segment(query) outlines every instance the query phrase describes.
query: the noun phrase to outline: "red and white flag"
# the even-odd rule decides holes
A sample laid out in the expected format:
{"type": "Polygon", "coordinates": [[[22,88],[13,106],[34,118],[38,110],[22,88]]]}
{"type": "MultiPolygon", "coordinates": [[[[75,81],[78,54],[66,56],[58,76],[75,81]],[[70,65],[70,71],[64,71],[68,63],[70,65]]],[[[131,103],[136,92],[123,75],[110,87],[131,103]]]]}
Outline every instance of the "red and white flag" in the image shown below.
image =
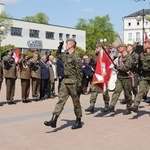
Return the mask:
{"type": "Polygon", "coordinates": [[[148,40],[148,36],[146,32],[146,30],[145,32],[144,30],[145,36],[144,40],[148,40]]]}
{"type": "Polygon", "coordinates": [[[17,63],[19,59],[19,49],[16,49],[14,52],[12,57],[15,59],[15,63],[17,63]]]}
{"type": "Polygon", "coordinates": [[[100,89],[103,93],[105,93],[107,89],[108,83],[109,80],[111,75],[112,69],[114,66],[111,59],[109,57],[104,50],[101,50],[98,57],[95,71],[93,78],[93,85],[100,89]]]}

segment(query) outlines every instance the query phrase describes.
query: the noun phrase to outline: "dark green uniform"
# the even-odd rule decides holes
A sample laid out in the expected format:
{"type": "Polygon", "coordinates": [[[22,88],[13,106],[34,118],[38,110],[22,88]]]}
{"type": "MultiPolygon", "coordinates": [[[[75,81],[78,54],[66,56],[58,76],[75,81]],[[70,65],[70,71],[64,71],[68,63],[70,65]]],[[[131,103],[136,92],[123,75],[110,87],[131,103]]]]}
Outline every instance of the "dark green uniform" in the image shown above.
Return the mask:
{"type": "Polygon", "coordinates": [[[117,68],[118,72],[116,84],[114,94],[113,92],[112,99],[110,105],[110,107],[115,107],[115,106],[122,91],[123,89],[124,91],[125,98],[127,102],[127,109],[129,109],[132,105],[132,92],[131,94],[132,88],[132,82],[131,78],[127,72],[132,68],[133,64],[133,60],[131,55],[129,54],[128,54],[124,56],[120,56],[122,57],[122,61],[121,62],[119,60],[118,62],[118,66],[117,68]],[[123,62],[124,65],[122,65],[122,63],[120,63],[123,62]]]}
{"type": "Polygon", "coordinates": [[[147,90],[149,86],[150,88],[150,53],[146,52],[145,53],[141,53],[140,55],[140,59],[141,73],[141,79],[139,87],[139,92],[136,97],[135,100],[134,104],[135,106],[139,106],[141,101],[143,97],[143,95],[146,89],[147,90]]]}
{"type": "Polygon", "coordinates": [[[41,76],[41,68],[39,62],[39,60],[37,59],[32,58],[30,59],[31,65],[31,77],[32,83],[31,81],[32,85],[32,96],[34,100],[38,100],[40,97],[40,90],[41,76]]]}
{"type": "Polygon", "coordinates": [[[31,62],[27,60],[21,58],[18,63],[19,65],[20,73],[21,85],[22,91],[21,89],[22,93],[21,91],[22,95],[22,102],[24,102],[28,101],[29,97],[30,88],[30,84],[31,70],[31,62]]]}
{"type": "Polygon", "coordinates": [[[0,90],[1,92],[1,87],[3,79],[3,69],[1,61],[0,64],[0,90]]]}
{"type": "Polygon", "coordinates": [[[77,87],[81,86],[82,76],[82,64],[81,60],[78,59],[79,57],[77,53],[75,52],[71,53],[73,54],[66,54],[65,58],[63,59],[64,67],[64,71],[65,77],[61,83],[61,85],[58,96],[59,100],[55,107],[53,114],[59,116],[62,111],[67,100],[70,95],[73,101],[74,108],[74,112],[77,118],[81,118],[82,117],[82,113],[80,101],[80,97],[77,92],[77,87]]]}
{"type": "Polygon", "coordinates": [[[11,56],[4,56],[3,58],[4,70],[3,68],[4,74],[4,75],[6,83],[6,99],[8,103],[11,103],[14,98],[15,90],[15,83],[17,76],[16,66],[15,59],[11,56]]]}

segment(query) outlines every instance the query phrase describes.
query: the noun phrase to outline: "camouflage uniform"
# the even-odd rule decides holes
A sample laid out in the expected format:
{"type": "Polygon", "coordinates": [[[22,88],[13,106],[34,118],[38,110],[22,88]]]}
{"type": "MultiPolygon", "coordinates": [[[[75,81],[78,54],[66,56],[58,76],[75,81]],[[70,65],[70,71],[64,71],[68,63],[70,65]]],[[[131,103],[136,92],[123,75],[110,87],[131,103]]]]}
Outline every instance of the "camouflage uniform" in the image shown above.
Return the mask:
{"type": "Polygon", "coordinates": [[[131,55],[129,54],[128,54],[124,56],[120,56],[122,57],[122,61],[124,65],[123,67],[120,63],[120,61],[118,61],[118,66],[117,68],[118,72],[116,84],[114,94],[113,92],[112,99],[110,105],[110,107],[115,107],[115,106],[122,91],[123,90],[124,90],[125,98],[127,102],[127,109],[126,107],[127,111],[132,105],[132,92],[131,94],[132,88],[132,82],[131,78],[128,74],[127,72],[132,68],[133,64],[133,60],[131,55]]]}
{"type": "MultiPolygon", "coordinates": [[[[93,85],[92,86],[91,90],[90,103],[90,107],[84,110],[87,111],[94,107],[97,99],[99,89],[93,85]]],[[[110,99],[109,94],[107,90],[103,95],[103,99],[105,104],[105,107],[108,107],[109,105],[109,103],[110,99]]],[[[92,59],[91,57],[92,62],[92,66],[95,71],[98,56],[98,53],[94,55],[92,59]]]]}
{"type": "Polygon", "coordinates": [[[141,101],[143,97],[143,95],[145,91],[145,88],[146,90],[149,86],[150,88],[150,53],[144,52],[146,53],[141,53],[140,56],[140,66],[142,67],[141,70],[142,68],[141,72],[142,70],[141,75],[141,79],[139,87],[139,92],[135,99],[134,105],[139,106],[141,101]]]}
{"type": "Polygon", "coordinates": [[[82,76],[82,62],[78,59],[79,57],[77,53],[75,52],[71,53],[73,54],[66,54],[65,58],[63,59],[64,69],[65,78],[62,80],[61,85],[58,96],[59,100],[55,107],[53,114],[56,114],[58,117],[62,111],[67,100],[70,95],[73,101],[74,108],[74,112],[77,118],[81,118],[82,117],[82,113],[80,101],[80,97],[77,92],[77,87],[79,87],[81,86],[82,76]]]}
{"type": "Polygon", "coordinates": [[[1,87],[3,79],[3,69],[1,61],[0,64],[0,90],[1,92],[1,87]]]}
{"type": "Polygon", "coordinates": [[[139,55],[133,51],[131,54],[133,61],[133,68],[132,66],[131,72],[133,73],[134,77],[134,87],[132,89],[134,96],[136,96],[138,92],[138,67],[139,59],[139,55]]]}

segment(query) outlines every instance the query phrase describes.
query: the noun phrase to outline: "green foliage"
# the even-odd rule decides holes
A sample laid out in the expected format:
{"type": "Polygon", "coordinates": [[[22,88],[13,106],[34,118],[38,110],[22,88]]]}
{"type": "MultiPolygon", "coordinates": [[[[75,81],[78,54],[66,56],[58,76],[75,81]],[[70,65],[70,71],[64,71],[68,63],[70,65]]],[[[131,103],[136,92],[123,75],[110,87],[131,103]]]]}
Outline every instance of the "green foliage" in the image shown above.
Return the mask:
{"type": "Polygon", "coordinates": [[[1,13],[0,14],[0,26],[2,26],[6,29],[2,32],[0,32],[0,40],[1,42],[4,38],[5,40],[5,38],[10,30],[12,26],[12,19],[8,17],[10,16],[4,12],[3,12],[1,13]]]}
{"type": "Polygon", "coordinates": [[[95,49],[95,45],[98,39],[102,39],[106,38],[107,40],[108,41],[104,44],[107,45],[112,44],[114,42],[116,33],[115,32],[113,28],[113,26],[110,22],[110,20],[109,15],[107,15],[103,17],[96,16],[94,19],[84,20],[86,19],[79,19],[77,24],[76,27],[78,29],[85,30],[86,32],[86,50],[90,50],[91,51],[95,49]]]}
{"type": "Polygon", "coordinates": [[[22,19],[24,20],[38,23],[48,24],[49,20],[49,17],[45,14],[42,12],[37,13],[35,16],[27,16],[24,18],[22,19]]]}
{"type": "Polygon", "coordinates": [[[1,49],[1,54],[2,58],[6,55],[6,51],[9,49],[11,49],[15,50],[17,48],[13,45],[9,44],[9,45],[2,46],[1,49]]]}
{"type": "Polygon", "coordinates": [[[76,47],[76,51],[81,57],[85,55],[85,51],[81,48],[80,47],[76,47]]]}

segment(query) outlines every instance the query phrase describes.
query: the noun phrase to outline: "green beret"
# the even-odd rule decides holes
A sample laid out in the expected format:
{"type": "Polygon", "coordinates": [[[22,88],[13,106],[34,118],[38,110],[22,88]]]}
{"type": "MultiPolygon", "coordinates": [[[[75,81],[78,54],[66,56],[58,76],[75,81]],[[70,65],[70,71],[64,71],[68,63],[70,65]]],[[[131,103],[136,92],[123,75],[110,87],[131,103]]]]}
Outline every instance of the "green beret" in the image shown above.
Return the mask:
{"type": "Polygon", "coordinates": [[[123,43],[118,46],[119,47],[126,47],[127,49],[127,45],[123,43]]]}

